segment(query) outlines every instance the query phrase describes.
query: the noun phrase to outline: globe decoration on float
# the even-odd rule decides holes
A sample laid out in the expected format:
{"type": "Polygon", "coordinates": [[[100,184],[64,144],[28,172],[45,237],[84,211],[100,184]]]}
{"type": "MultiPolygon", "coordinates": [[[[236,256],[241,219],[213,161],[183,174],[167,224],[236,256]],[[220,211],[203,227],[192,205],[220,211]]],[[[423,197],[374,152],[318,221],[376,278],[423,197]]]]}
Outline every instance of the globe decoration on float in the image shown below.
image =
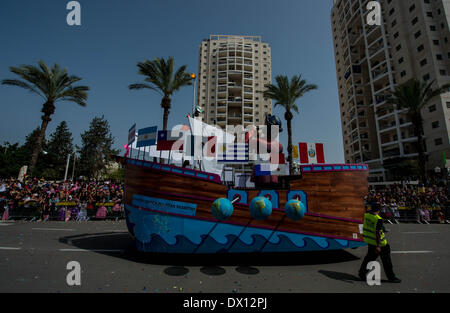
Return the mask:
{"type": "Polygon", "coordinates": [[[232,216],[234,209],[233,210],[233,205],[230,200],[223,198],[218,198],[212,205],[211,210],[213,215],[216,219],[221,221],[226,220],[232,216]]]}
{"type": "Polygon", "coordinates": [[[253,218],[257,220],[264,220],[268,218],[272,213],[272,204],[270,200],[264,197],[256,197],[251,201],[250,206],[250,212],[253,218]]]}
{"type": "Polygon", "coordinates": [[[306,209],[304,205],[301,201],[297,200],[289,200],[285,205],[285,214],[291,219],[295,221],[301,220],[304,216],[306,212],[306,209]]]}

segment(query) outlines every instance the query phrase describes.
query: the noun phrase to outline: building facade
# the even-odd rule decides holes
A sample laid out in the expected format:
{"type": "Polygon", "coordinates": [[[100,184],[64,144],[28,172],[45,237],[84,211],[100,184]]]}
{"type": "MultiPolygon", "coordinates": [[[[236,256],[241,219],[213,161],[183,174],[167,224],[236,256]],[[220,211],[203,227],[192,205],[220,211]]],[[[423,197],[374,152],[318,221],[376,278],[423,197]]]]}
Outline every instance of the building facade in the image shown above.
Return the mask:
{"type": "MultiPolygon", "coordinates": [[[[349,163],[366,163],[370,165],[370,181],[387,181],[395,179],[388,165],[392,160],[413,159],[417,157],[416,138],[411,120],[405,110],[398,111],[394,106],[387,103],[386,99],[396,86],[413,78],[429,82],[436,81],[434,87],[450,82],[450,0],[380,0],[382,24],[369,26],[367,22],[367,4],[370,0],[335,0],[331,15],[331,21],[337,74],[345,159],[349,163]]],[[[428,159],[427,166],[428,171],[443,166],[443,151],[450,159],[450,92],[435,98],[423,111],[425,144],[428,159]]]]}
{"type": "Polygon", "coordinates": [[[254,36],[211,35],[209,39],[202,40],[199,51],[199,65],[197,95],[197,105],[203,109],[202,119],[206,123],[219,126],[224,129],[228,125],[242,125],[246,127],[250,125],[263,125],[265,114],[272,112],[272,101],[264,98],[260,91],[264,91],[264,85],[272,83],[271,64],[271,50],[269,44],[261,42],[261,37],[254,36]]]}

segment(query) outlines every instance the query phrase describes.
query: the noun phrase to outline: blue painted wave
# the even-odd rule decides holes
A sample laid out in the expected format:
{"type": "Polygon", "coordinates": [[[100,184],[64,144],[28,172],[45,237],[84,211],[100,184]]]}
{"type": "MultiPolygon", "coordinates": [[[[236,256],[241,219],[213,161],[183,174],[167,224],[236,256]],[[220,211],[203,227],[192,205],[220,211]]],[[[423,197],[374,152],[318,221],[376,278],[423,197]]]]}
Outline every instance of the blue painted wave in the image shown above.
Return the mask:
{"type": "Polygon", "coordinates": [[[167,215],[140,210],[131,206],[126,206],[127,225],[131,234],[135,237],[137,248],[142,251],[151,252],[182,253],[216,253],[223,252],[234,253],[257,252],[287,252],[302,251],[335,250],[357,247],[365,245],[364,243],[353,241],[335,239],[254,228],[199,220],[167,215]]]}

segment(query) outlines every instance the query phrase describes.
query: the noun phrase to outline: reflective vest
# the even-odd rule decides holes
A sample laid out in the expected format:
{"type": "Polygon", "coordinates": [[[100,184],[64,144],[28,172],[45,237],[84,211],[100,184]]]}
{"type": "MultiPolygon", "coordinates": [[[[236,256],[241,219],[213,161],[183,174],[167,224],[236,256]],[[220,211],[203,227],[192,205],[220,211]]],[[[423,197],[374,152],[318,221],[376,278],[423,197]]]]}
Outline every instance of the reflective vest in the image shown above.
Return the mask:
{"type": "MultiPolygon", "coordinates": [[[[363,233],[363,237],[365,242],[371,245],[376,246],[377,246],[376,233],[376,228],[378,221],[382,219],[380,216],[368,213],[367,212],[364,216],[363,233]]],[[[384,231],[380,230],[380,246],[383,247],[387,245],[387,239],[386,241],[384,231]]]]}

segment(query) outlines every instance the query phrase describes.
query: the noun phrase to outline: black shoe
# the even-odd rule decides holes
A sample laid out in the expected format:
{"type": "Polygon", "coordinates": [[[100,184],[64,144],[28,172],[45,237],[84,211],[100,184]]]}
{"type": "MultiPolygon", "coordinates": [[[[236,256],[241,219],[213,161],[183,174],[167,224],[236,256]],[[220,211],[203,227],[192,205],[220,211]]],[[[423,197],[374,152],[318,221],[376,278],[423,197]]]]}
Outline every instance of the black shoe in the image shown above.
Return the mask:
{"type": "Polygon", "coordinates": [[[393,278],[388,280],[390,283],[401,283],[401,279],[400,279],[396,277],[393,278]]]}

